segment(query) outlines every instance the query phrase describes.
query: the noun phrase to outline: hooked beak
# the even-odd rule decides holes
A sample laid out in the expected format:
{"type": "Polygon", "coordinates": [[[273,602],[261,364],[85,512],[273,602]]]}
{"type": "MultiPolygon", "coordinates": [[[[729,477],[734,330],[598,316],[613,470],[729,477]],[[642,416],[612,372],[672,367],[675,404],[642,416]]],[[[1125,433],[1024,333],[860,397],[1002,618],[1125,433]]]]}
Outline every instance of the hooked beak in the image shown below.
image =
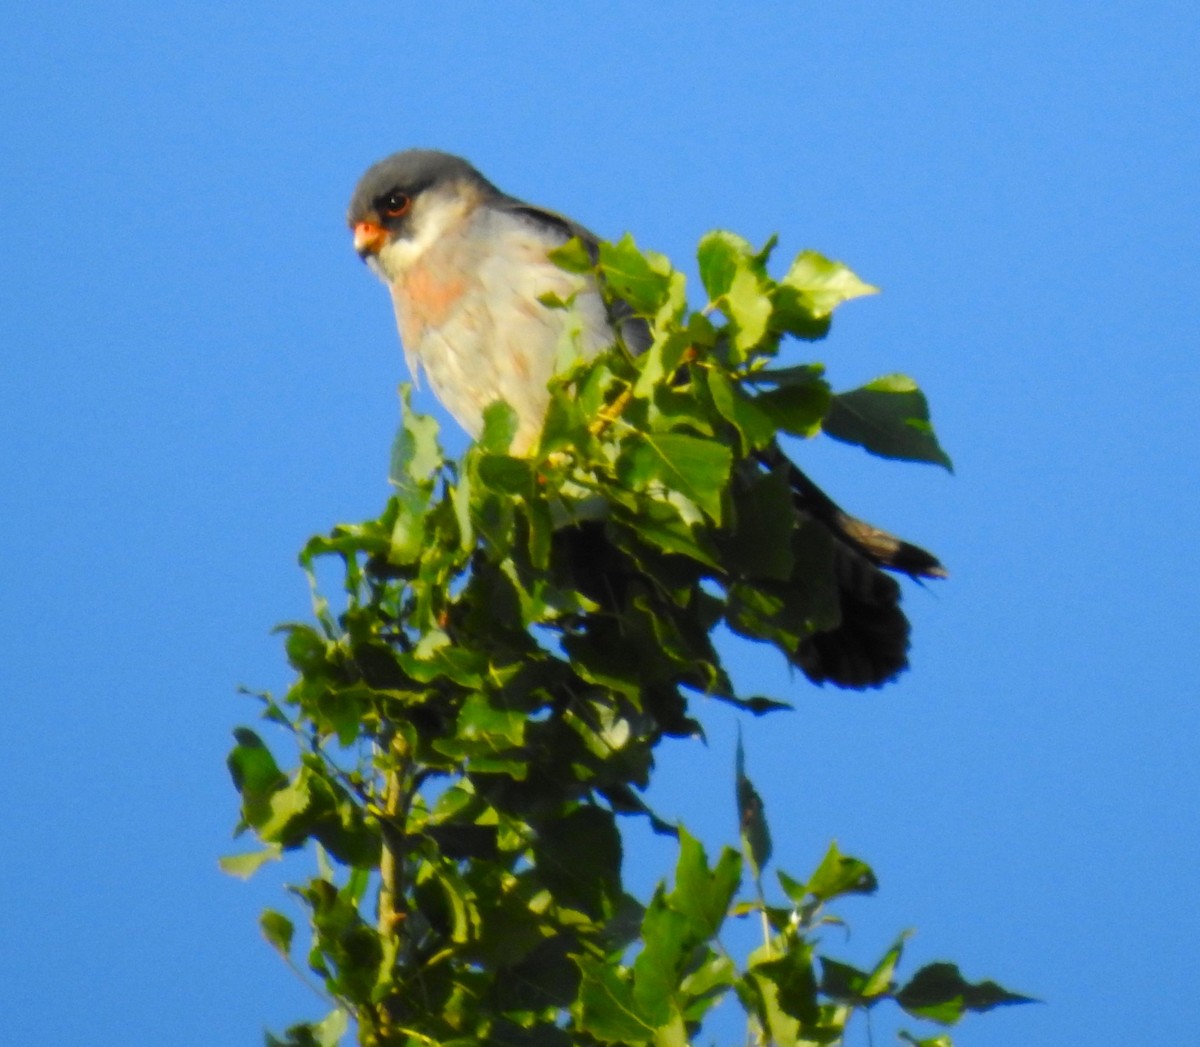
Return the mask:
{"type": "Polygon", "coordinates": [[[353,244],[355,250],[365,261],[368,255],[377,255],[386,243],[386,232],[378,223],[371,221],[362,221],[355,224],[353,231],[353,244]]]}

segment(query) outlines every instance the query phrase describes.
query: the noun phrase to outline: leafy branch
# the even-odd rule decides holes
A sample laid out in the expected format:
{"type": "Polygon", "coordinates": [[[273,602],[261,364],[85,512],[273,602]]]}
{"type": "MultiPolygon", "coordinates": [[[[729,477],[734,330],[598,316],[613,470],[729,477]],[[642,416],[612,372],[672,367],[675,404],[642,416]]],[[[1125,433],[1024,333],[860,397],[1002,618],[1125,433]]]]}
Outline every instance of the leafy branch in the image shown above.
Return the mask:
{"type": "MultiPolygon", "coordinates": [[[[559,263],[595,271],[603,284],[652,324],[653,344],[636,358],[619,346],[592,360],[573,360],[555,379],[540,443],[528,457],[509,454],[516,418],[502,402],[487,409],[483,436],[456,462],[441,455],[434,421],[405,407],[392,458],[393,493],[379,517],[311,538],[299,557],[313,590],[313,620],[281,627],[295,679],[281,699],[261,694],[264,720],[290,734],[298,763],[285,771],[257,732],[240,727],[228,763],[242,802],[238,831],[256,836],[260,848],[224,860],[226,870],[243,876],[293,850],[314,849],[317,873],[290,890],[309,927],[303,961],[334,1006],[323,1022],[298,1024],[269,1044],[333,1047],[354,1024],[360,1045],[683,1045],[695,1042],[712,1007],[729,996],[741,1002],[755,1044],[839,1043],[852,1016],[888,1000],[914,1017],[952,1025],[965,1013],[1025,999],[990,982],[968,983],[951,963],[934,964],[897,983],[903,937],[867,972],[821,952],[830,902],[876,890],[872,870],[832,846],[807,880],[777,873],[780,901],[771,903],[763,879],[771,851],[764,806],[747,774],[740,742],[734,783],[743,850],[724,849],[713,864],[685,827],[665,824],[645,802],[659,744],[701,736],[694,699],[713,696],[755,716],[788,708],[775,698],[739,695],[711,639],[719,626],[768,647],[816,680],[871,687],[904,665],[907,624],[883,668],[844,659],[829,642],[865,598],[841,591],[865,579],[893,614],[899,590],[874,565],[934,576],[937,560],[845,515],[782,454],[776,434],[830,434],[884,456],[945,464],[916,385],[893,376],[847,394],[834,394],[819,364],[776,364],[785,337],[823,338],[838,304],[874,291],[842,265],[804,251],[778,282],[766,271],[773,243],[758,251],[730,233],[710,233],[699,246],[706,306],[690,312],[682,275],[629,240],[602,245],[596,262],[569,244],[559,263]],[[623,887],[621,818],[640,818],[679,841],[674,881],[640,902],[623,887]],[[763,923],[763,945],[739,959],[719,942],[728,920],[752,914],[763,923]],[[343,590],[332,600],[316,586],[318,564],[340,564],[343,590]],[[846,578],[846,548],[853,548],[856,575],[846,578]]],[[[261,930],[287,961],[300,968],[292,919],[269,910],[261,930]]]]}

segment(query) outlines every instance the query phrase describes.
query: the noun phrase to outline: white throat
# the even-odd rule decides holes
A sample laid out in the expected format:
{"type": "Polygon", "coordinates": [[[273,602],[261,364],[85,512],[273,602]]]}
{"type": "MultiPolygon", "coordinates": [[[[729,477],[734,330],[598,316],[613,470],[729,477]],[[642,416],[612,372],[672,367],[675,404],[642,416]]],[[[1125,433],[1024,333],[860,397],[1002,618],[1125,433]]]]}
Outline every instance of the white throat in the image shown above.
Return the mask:
{"type": "Polygon", "coordinates": [[[418,197],[414,203],[407,236],[389,241],[379,252],[377,257],[370,259],[372,269],[385,281],[393,281],[402,277],[415,266],[438,241],[462,224],[479,203],[477,195],[463,186],[455,186],[446,191],[428,191],[418,197]]]}

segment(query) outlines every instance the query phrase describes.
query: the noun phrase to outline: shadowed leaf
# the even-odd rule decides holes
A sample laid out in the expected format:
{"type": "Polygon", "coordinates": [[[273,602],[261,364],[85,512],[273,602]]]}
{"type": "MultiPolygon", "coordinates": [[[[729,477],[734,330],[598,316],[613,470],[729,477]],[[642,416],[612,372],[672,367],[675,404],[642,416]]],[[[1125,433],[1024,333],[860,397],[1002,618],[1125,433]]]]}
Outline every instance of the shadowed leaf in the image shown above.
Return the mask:
{"type": "Polygon", "coordinates": [[[760,876],[771,856],[772,844],[762,800],[745,772],[745,755],[739,727],[736,754],[736,795],[743,848],[756,878],[760,876]]]}
{"type": "Polygon", "coordinates": [[[841,441],[862,446],[870,452],[884,457],[934,463],[952,471],[952,462],[938,443],[931,424],[926,398],[913,381],[904,375],[889,375],[877,379],[858,389],[834,395],[823,426],[825,433],[841,441]]]}
{"type": "Polygon", "coordinates": [[[1009,991],[993,981],[970,983],[964,979],[956,964],[939,962],[923,966],[905,986],[895,993],[895,999],[910,1014],[946,1025],[955,1024],[966,1012],[984,1012],[998,1006],[1038,1002],[1032,998],[1009,991]]]}

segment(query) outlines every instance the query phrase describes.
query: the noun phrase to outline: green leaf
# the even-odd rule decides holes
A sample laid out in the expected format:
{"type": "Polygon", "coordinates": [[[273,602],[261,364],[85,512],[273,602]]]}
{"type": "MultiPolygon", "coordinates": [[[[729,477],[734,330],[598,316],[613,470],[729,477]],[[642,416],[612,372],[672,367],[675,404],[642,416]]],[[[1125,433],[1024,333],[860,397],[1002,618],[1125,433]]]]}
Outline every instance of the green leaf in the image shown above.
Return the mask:
{"type": "Polygon", "coordinates": [[[518,496],[526,496],[532,494],[533,468],[528,460],[504,455],[486,454],[479,457],[476,463],[476,474],[482,486],[499,494],[518,496]]]}
{"type": "Polygon", "coordinates": [[[672,1004],[684,966],[694,944],[689,933],[689,922],[686,916],[668,905],[660,887],[646,909],[642,924],[642,948],[633,965],[634,978],[633,991],[639,1014],[656,1027],[667,1025],[671,1018],[672,1004]]]}
{"type": "Polygon", "coordinates": [[[638,1044],[651,1042],[655,1029],[639,1012],[629,979],[623,978],[616,967],[588,957],[574,957],[582,975],[579,997],[577,1019],[580,1030],[606,1043],[617,1044],[638,1044]]]}
{"type": "Polygon", "coordinates": [[[829,411],[832,398],[831,390],[822,376],[822,369],[815,367],[797,367],[756,372],[752,379],[756,384],[772,384],[774,388],[758,394],[753,401],[756,407],[768,416],[775,428],[806,438],[814,436],[820,431],[822,423],[829,411]]]}
{"type": "Polygon", "coordinates": [[[862,995],[869,1000],[883,995],[889,992],[893,985],[892,980],[896,968],[902,954],[904,941],[909,937],[909,932],[903,932],[887,951],[868,976],[862,988],[862,995]]]}
{"type": "Polygon", "coordinates": [[[472,495],[469,473],[464,472],[450,490],[450,498],[459,535],[459,548],[465,552],[473,551],[475,544],[475,533],[470,510],[472,495]]]}
{"type": "Polygon", "coordinates": [[[778,427],[775,419],[770,412],[754,399],[746,395],[740,386],[734,384],[725,372],[711,367],[705,372],[708,388],[714,404],[721,415],[735,427],[747,450],[764,448],[770,444],[778,427]]]}
{"type": "Polygon", "coordinates": [[[398,565],[414,564],[418,561],[426,544],[426,517],[430,504],[432,493],[431,485],[410,484],[399,492],[396,499],[397,512],[392,531],[388,557],[389,562],[398,565]]]}
{"type": "Polygon", "coordinates": [[[748,260],[753,257],[753,250],[749,242],[733,233],[717,230],[705,234],[700,241],[697,253],[700,275],[710,302],[714,303],[729,291],[738,269],[746,267],[748,260]]]}
{"type": "Polygon", "coordinates": [[[728,447],[716,441],[679,433],[647,433],[631,448],[626,451],[618,462],[618,472],[622,482],[635,489],[644,489],[655,481],[682,494],[697,505],[714,521],[719,522],[722,516],[721,494],[732,464],[732,454],[728,447]]]}
{"type": "Polygon", "coordinates": [[[737,987],[739,996],[760,1025],[765,1035],[757,1039],[773,1047],[808,1047],[812,1042],[804,1034],[800,1020],[790,1014],[781,1006],[779,988],[775,980],[776,971],[769,969],[765,972],[759,971],[760,955],[767,950],[761,949],[753,956],[750,968],[737,987]]]}
{"type": "Polygon", "coordinates": [[[863,1002],[864,992],[869,976],[866,972],[827,957],[819,957],[822,973],[820,991],[836,1001],[858,1004],[863,1002]]]}
{"type": "Polygon", "coordinates": [[[797,293],[801,305],[816,319],[827,317],[842,302],[858,297],[878,293],[879,289],[864,282],[842,263],[830,260],[810,249],[800,252],[779,285],[797,293]]]}
{"type": "Polygon", "coordinates": [[[667,899],[673,908],[690,920],[692,939],[697,942],[715,937],[723,924],[741,879],[742,856],[730,848],[724,848],[715,868],[710,872],[702,845],[681,826],[678,831],[680,851],[675,876],[675,887],[667,899]]]}
{"type": "MultiPolygon", "coordinates": [[[[547,933],[548,927],[541,926],[539,916],[518,902],[510,911],[496,913],[489,918],[497,935],[494,943],[499,970],[493,998],[502,1001],[506,1013],[568,1007],[577,998],[581,975],[569,956],[576,941],[570,934],[555,934],[539,941],[537,935],[547,933]]],[[[538,1047],[551,1042],[559,1047],[571,1047],[559,1040],[546,1041],[544,1034],[535,1040],[490,1037],[487,1044],[538,1047]]]]}
{"type": "Polygon", "coordinates": [[[709,1009],[721,1001],[727,990],[734,985],[738,970],[730,957],[710,951],[706,958],[692,967],[680,983],[680,991],[686,1001],[683,1012],[685,1020],[698,1022],[709,1009]]]}
{"type": "Polygon", "coordinates": [[[711,304],[719,308],[730,320],[733,331],[732,345],[736,362],[746,360],[768,333],[773,307],[771,297],[772,283],[765,271],[765,260],[772,244],[756,255],[748,242],[734,234],[722,231],[708,233],[701,241],[698,254],[701,277],[711,304]]]}
{"type": "Polygon", "coordinates": [[[550,821],[539,829],[533,852],[538,872],[559,903],[579,910],[594,918],[599,918],[612,911],[620,892],[621,840],[610,812],[594,806],[581,806],[563,818],[550,821]]]}
{"type": "Polygon", "coordinates": [[[515,409],[503,401],[498,400],[486,405],[483,414],[483,429],[478,441],[479,447],[485,452],[496,455],[506,455],[519,426],[519,419],[515,409]]]}
{"type": "Polygon", "coordinates": [[[464,703],[459,714],[457,737],[465,741],[484,740],[495,746],[521,746],[524,741],[525,727],[528,722],[528,712],[522,708],[506,709],[492,704],[483,692],[474,692],[464,703]]]}
{"type": "Polygon", "coordinates": [[[753,876],[759,877],[771,857],[772,845],[763,802],[745,772],[745,755],[739,727],[736,754],[736,796],[743,849],[751,865],[753,876]]]}
{"type": "Polygon", "coordinates": [[[594,265],[592,253],[578,236],[572,238],[564,244],[548,252],[549,259],[561,268],[569,272],[578,273],[590,272],[594,265]]]}
{"type": "Polygon", "coordinates": [[[424,483],[442,465],[443,457],[437,440],[438,426],[434,417],[414,412],[411,406],[411,385],[404,383],[400,387],[402,407],[402,420],[393,443],[389,476],[391,482],[402,491],[416,484],[424,483]]]}
{"type": "Polygon", "coordinates": [[[228,757],[227,762],[235,787],[240,791],[271,792],[287,779],[280,770],[268,748],[258,735],[250,728],[238,727],[233,732],[237,744],[228,757]]]}
{"type": "Polygon", "coordinates": [[[295,823],[308,812],[313,797],[309,787],[310,778],[302,769],[290,783],[272,793],[267,805],[266,817],[253,825],[264,842],[278,843],[285,847],[298,845],[304,829],[297,829],[295,823]]]}
{"type": "Polygon", "coordinates": [[[796,525],[796,514],[791,486],[782,472],[752,474],[745,482],[733,488],[734,508],[732,527],[723,537],[721,544],[726,571],[736,576],[784,581],[791,577],[795,565],[791,549],[791,537],[796,525]]]}
{"type": "Polygon", "coordinates": [[[267,940],[285,959],[289,958],[294,932],[294,927],[291,921],[285,916],[275,911],[267,909],[260,915],[260,927],[267,940]]]}
{"type": "Polygon", "coordinates": [[[855,390],[835,395],[823,426],[825,433],[843,442],[862,446],[870,452],[883,457],[934,463],[952,471],[952,462],[939,445],[932,429],[926,398],[913,381],[905,375],[894,374],[881,377],[855,390]]]}
{"type": "Polygon", "coordinates": [[[661,502],[650,502],[640,506],[639,511],[633,523],[640,539],[657,547],[668,553],[676,553],[708,566],[717,571],[721,570],[720,559],[705,528],[695,526],[684,521],[674,506],[661,502]]]}
{"type": "Polygon", "coordinates": [[[551,382],[551,396],[538,446],[543,457],[555,451],[583,449],[590,437],[585,416],[578,398],[567,387],[551,382]]]}
{"type": "MultiPolygon", "coordinates": [[[[343,745],[353,745],[363,727],[363,719],[373,700],[377,698],[377,692],[371,687],[361,684],[355,684],[344,687],[319,687],[317,701],[306,704],[322,735],[327,735],[331,729],[343,745]]],[[[370,656],[370,649],[362,649],[358,654],[370,656]]]]}
{"type": "Polygon", "coordinates": [[[312,1027],[318,1047],[338,1047],[349,1028],[347,1012],[339,1008],[333,1011],[324,1019],[312,1027]]]}
{"type": "Polygon", "coordinates": [[[270,752],[255,732],[246,728],[237,728],[234,732],[237,744],[227,757],[227,763],[234,785],[242,795],[242,810],[244,823],[256,827],[269,817],[272,796],[287,785],[287,778],[279,768],[270,752]]]}
{"type": "Polygon", "coordinates": [[[742,699],[730,694],[713,694],[712,697],[746,711],[757,717],[776,711],[791,711],[795,708],[789,703],[763,696],[754,696],[747,699],[742,699]]]}
{"type": "Polygon", "coordinates": [[[264,1034],[266,1047],[325,1047],[316,1037],[315,1031],[316,1025],[309,1023],[300,1023],[291,1026],[285,1031],[283,1040],[269,1033],[264,1034]]]}
{"type": "Polygon", "coordinates": [[[952,1039],[949,1035],[942,1034],[926,1038],[917,1038],[906,1031],[902,1030],[897,1033],[899,1039],[916,1047],[954,1047],[952,1039]]]}
{"type": "Polygon", "coordinates": [[[277,846],[272,846],[262,850],[234,855],[224,856],[219,859],[219,867],[225,873],[243,879],[248,879],[263,865],[269,861],[279,860],[282,855],[282,849],[277,846]]]}
{"type": "Polygon", "coordinates": [[[910,1014],[946,1025],[955,1024],[966,1012],[984,1012],[998,1006],[1036,1002],[1033,998],[1014,993],[991,981],[971,983],[964,979],[956,964],[944,962],[928,964],[917,972],[908,984],[895,993],[895,1000],[910,1014]]]}
{"type": "Polygon", "coordinates": [[[709,438],[714,436],[714,428],[711,409],[695,395],[694,388],[689,385],[664,385],[656,386],[653,391],[646,412],[649,429],[659,432],[683,431],[709,438]]]}
{"type": "Polygon", "coordinates": [[[624,300],[640,315],[653,316],[669,297],[671,290],[671,266],[663,256],[652,252],[640,252],[631,235],[627,234],[617,243],[601,242],[599,246],[599,267],[608,286],[616,296],[624,300]]]}
{"type": "Polygon", "coordinates": [[[799,1021],[802,1027],[815,1024],[819,1017],[816,979],[812,965],[812,945],[793,936],[785,953],[772,959],[754,963],[752,969],[761,981],[768,981],[773,986],[775,1003],[784,1014],[799,1021]]]}
{"type": "Polygon", "coordinates": [[[775,644],[790,660],[795,657],[800,642],[813,633],[832,629],[840,620],[840,601],[834,562],[834,540],[827,529],[812,519],[802,519],[793,532],[791,546],[794,568],[791,578],[784,582],[766,580],[735,583],[729,587],[726,619],[731,629],[742,635],[775,644]]]}
{"type": "Polygon", "coordinates": [[[656,330],[664,330],[679,324],[687,314],[687,282],[684,273],[671,271],[668,278],[667,290],[654,317],[654,326],[656,330]]]}
{"type": "Polygon", "coordinates": [[[736,351],[735,360],[746,360],[767,334],[773,308],[767,281],[755,269],[747,265],[737,268],[729,289],[722,300],[722,311],[728,315],[734,326],[733,346],[736,351]]]}
{"type": "Polygon", "coordinates": [[[801,885],[783,873],[778,873],[781,885],[791,901],[801,906],[809,895],[823,902],[847,894],[872,894],[877,890],[878,884],[874,873],[867,864],[857,859],[842,854],[834,841],[819,865],[806,884],[801,885]]]}
{"type": "Polygon", "coordinates": [[[333,646],[318,631],[309,626],[299,623],[289,623],[276,629],[286,634],[285,648],[290,665],[299,672],[306,675],[321,675],[326,668],[333,646]]]}

